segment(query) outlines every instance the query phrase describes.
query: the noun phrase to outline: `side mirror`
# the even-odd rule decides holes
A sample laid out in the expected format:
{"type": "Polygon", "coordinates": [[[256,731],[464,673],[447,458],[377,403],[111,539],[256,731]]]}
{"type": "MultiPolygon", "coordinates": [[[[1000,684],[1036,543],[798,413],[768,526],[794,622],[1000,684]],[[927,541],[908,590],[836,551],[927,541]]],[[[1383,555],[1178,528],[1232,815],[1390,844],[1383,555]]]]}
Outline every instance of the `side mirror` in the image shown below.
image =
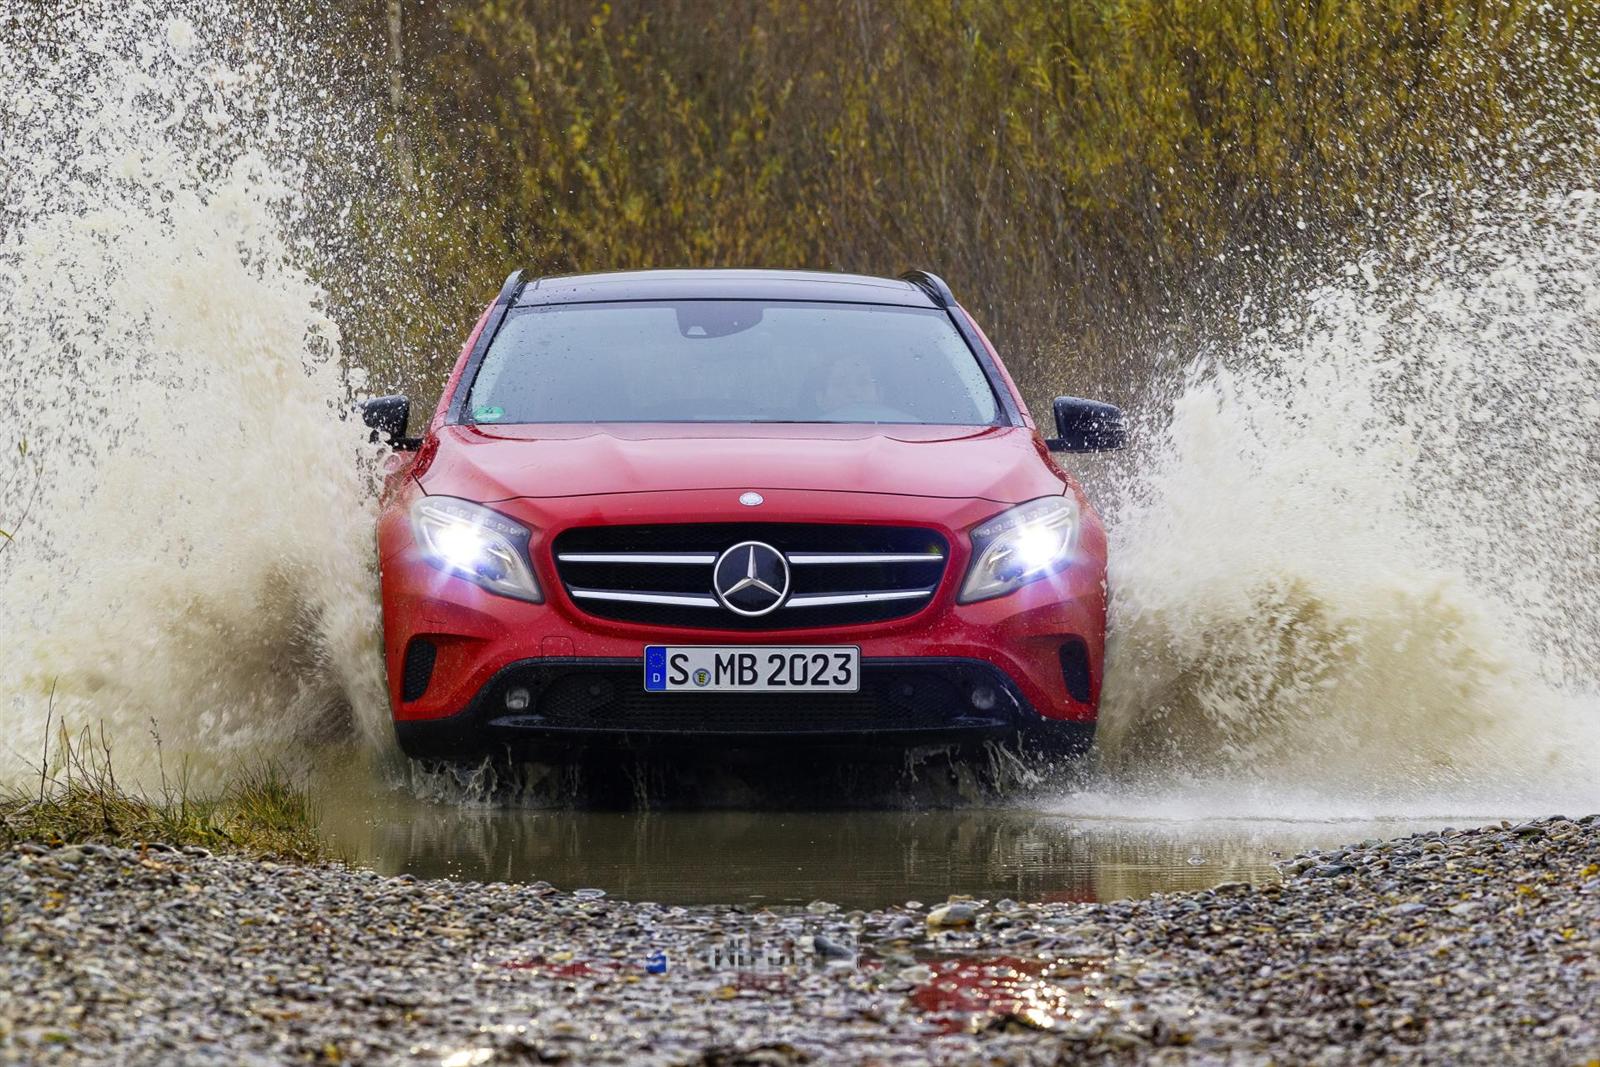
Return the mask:
{"type": "Polygon", "coordinates": [[[1045,440],[1051,452],[1083,453],[1118,450],[1124,447],[1126,440],[1125,418],[1120,408],[1110,404],[1073,397],[1058,397],[1052,402],[1058,437],[1045,440]]]}
{"type": "Polygon", "coordinates": [[[390,395],[365,401],[360,405],[363,422],[372,429],[371,440],[375,442],[382,436],[390,446],[398,450],[414,450],[420,446],[419,439],[405,437],[409,419],[410,401],[405,395],[390,395]]]}

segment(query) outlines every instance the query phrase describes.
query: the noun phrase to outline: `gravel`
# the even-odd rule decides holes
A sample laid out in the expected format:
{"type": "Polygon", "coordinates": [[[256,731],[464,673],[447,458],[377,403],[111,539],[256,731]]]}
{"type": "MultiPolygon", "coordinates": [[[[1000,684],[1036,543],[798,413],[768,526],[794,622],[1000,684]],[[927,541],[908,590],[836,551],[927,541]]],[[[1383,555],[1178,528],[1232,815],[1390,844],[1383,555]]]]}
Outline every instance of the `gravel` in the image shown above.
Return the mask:
{"type": "Polygon", "coordinates": [[[186,850],[19,846],[0,853],[0,1062],[89,1063],[429,1062],[456,1065],[535,1062],[692,1063],[706,1064],[1191,1062],[1584,1064],[1600,1059],[1600,820],[1593,816],[1427,834],[1300,856],[1284,864],[1282,885],[1225,884],[1208,891],[1105,904],[1040,904],[962,899],[861,913],[819,903],[785,912],[616,902],[594,891],[563,893],[549,886],[422,881],[330,866],[284,866],[186,850]]]}

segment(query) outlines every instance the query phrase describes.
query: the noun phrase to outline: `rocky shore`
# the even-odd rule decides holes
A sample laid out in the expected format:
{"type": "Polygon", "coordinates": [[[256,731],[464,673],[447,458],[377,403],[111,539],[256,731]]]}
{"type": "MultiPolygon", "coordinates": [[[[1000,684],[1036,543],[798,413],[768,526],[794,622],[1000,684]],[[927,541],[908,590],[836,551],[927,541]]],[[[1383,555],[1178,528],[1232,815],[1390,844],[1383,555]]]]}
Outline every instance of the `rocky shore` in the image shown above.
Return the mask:
{"type": "Polygon", "coordinates": [[[180,850],[21,845],[0,853],[0,1062],[65,1063],[424,1062],[446,1064],[577,1062],[692,1064],[1189,1062],[1584,1064],[1600,1059],[1600,821],[1595,816],[1427,834],[1301,856],[1284,865],[1281,885],[1226,884],[1209,891],[1106,904],[1035,904],[1002,900],[914,903],[874,912],[845,912],[824,902],[787,913],[615,902],[594,891],[561,892],[549,886],[423,882],[331,866],[285,866],[180,850]]]}

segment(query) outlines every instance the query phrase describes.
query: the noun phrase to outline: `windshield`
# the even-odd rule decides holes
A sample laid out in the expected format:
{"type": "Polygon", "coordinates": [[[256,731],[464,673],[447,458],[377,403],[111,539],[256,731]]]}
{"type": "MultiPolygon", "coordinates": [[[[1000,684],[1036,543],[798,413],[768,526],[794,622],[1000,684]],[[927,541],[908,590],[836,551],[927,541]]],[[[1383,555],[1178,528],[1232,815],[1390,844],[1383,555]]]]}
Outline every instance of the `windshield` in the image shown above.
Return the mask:
{"type": "Polygon", "coordinates": [[[488,350],[468,395],[467,421],[484,423],[631,422],[788,422],[992,425],[998,421],[998,404],[979,363],[947,315],[937,310],[894,306],[832,303],[691,300],[549,305],[512,309],[488,350]]]}

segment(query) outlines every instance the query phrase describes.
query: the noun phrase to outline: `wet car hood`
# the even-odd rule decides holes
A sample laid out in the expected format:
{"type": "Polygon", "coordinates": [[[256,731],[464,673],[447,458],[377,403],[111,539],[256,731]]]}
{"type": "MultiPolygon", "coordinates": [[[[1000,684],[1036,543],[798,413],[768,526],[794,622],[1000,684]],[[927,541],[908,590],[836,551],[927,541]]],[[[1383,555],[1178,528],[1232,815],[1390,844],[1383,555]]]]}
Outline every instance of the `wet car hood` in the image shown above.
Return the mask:
{"type": "Polygon", "coordinates": [[[1062,492],[1066,482],[1028,429],[1017,427],[965,427],[805,424],[736,425],[678,424],[585,424],[581,425],[447,426],[440,428],[437,449],[418,478],[426,492],[482,501],[700,489],[769,489],[836,491],[1017,502],[1062,492]]]}

